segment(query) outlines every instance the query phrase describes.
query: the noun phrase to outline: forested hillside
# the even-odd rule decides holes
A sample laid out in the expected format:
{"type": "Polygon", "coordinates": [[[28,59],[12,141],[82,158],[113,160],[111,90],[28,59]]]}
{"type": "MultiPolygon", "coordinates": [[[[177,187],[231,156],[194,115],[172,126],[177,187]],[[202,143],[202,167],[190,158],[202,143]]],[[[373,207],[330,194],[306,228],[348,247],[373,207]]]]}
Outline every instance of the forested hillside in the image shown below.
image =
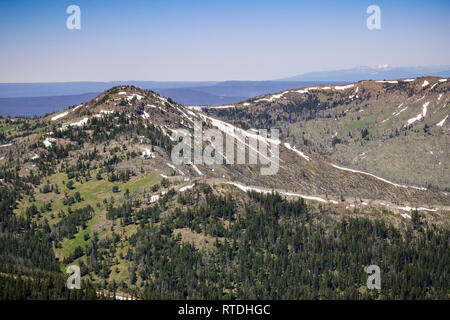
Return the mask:
{"type": "Polygon", "coordinates": [[[343,165],[366,171],[397,182],[416,185],[449,192],[450,188],[449,148],[442,148],[450,144],[449,118],[450,84],[447,78],[433,77],[422,77],[414,79],[383,80],[375,81],[366,80],[339,86],[324,85],[307,87],[297,90],[289,90],[270,95],[256,97],[227,107],[205,108],[203,110],[226,121],[250,128],[263,128],[276,127],[281,129],[283,139],[302,150],[325,155],[343,165]]]}
{"type": "Polygon", "coordinates": [[[215,127],[231,135],[243,129],[215,119],[198,110],[189,109],[150,91],[124,86],[110,89],[88,103],[72,107],[63,112],[36,119],[0,118],[0,299],[98,299],[127,296],[136,299],[449,299],[449,200],[445,191],[398,184],[379,177],[334,166],[320,154],[306,154],[279,140],[280,154],[272,156],[282,163],[276,175],[261,176],[258,165],[173,163],[170,154],[180,137],[172,135],[180,129],[192,130],[197,120],[207,129],[215,127]],[[79,265],[83,281],[81,290],[66,289],[67,266],[79,265]],[[366,268],[372,264],[381,267],[382,290],[368,290],[366,268]]]}

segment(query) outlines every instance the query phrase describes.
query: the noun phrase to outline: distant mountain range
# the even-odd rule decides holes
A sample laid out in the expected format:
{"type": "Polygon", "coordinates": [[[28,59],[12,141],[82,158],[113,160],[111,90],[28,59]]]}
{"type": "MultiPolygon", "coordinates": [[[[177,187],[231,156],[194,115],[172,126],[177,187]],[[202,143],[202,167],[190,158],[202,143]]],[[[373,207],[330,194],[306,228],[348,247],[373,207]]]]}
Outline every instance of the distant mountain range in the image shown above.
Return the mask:
{"type": "Polygon", "coordinates": [[[51,112],[62,110],[69,106],[76,105],[90,100],[101,92],[115,85],[131,85],[142,88],[152,90],[163,96],[169,97],[179,103],[186,105],[216,105],[236,103],[254,96],[301,87],[322,84],[326,82],[306,81],[236,81],[214,82],[178,82],[126,81],[124,82],[78,82],[56,83],[26,83],[0,84],[0,116],[41,116],[51,112]]]}
{"type": "Polygon", "coordinates": [[[350,69],[336,70],[332,71],[316,72],[307,73],[282,79],[280,81],[345,81],[351,82],[363,80],[381,80],[405,78],[412,78],[424,76],[433,76],[450,77],[450,66],[424,67],[390,67],[386,65],[383,65],[375,68],[363,66],[350,69]]]}
{"type": "Polygon", "coordinates": [[[155,89],[174,88],[193,87],[210,86],[216,84],[217,82],[210,81],[206,82],[168,82],[146,81],[124,81],[98,82],[87,81],[83,82],[59,82],[37,83],[0,83],[0,98],[13,97],[29,97],[52,96],[74,95],[92,92],[100,93],[114,86],[121,85],[131,85],[142,88],[151,88],[155,89]]]}
{"type": "Polygon", "coordinates": [[[267,81],[228,81],[220,82],[214,81],[192,82],[126,81],[102,82],[72,82],[50,83],[0,83],[0,116],[40,116],[63,109],[67,107],[88,101],[101,92],[116,85],[132,85],[140,88],[152,90],[163,96],[170,97],[175,101],[184,105],[217,105],[237,103],[252,97],[296,88],[324,84],[337,84],[362,80],[380,80],[404,78],[412,78],[431,75],[445,77],[450,77],[450,66],[426,67],[390,67],[385,64],[374,68],[364,66],[351,69],[307,73],[289,78],[267,81]]]}
{"type": "Polygon", "coordinates": [[[99,94],[96,93],[86,93],[82,94],[57,96],[27,97],[0,98],[0,116],[19,116],[32,117],[36,115],[39,116],[58,111],[70,106],[76,105],[82,102],[91,100],[99,94]]]}

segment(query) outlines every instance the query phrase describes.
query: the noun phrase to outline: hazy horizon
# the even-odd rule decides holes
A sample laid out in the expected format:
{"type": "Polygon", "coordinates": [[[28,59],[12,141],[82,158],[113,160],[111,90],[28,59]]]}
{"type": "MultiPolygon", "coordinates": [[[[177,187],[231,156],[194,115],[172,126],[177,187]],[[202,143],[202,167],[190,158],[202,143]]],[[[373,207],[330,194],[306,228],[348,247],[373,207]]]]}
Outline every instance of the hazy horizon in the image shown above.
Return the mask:
{"type": "MultiPolygon", "coordinates": [[[[245,79],[231,79],[217,80],[213,79],[193,80],[185,80],[171,79],[167,80],[151,79],[116,79],[103,81],[101,80],[78,80],[56,81],[40,81],[18,82],[8,82],[0,81],[0,84],[31,84],[74,83],[105,83],[128,82],[144,82],[167,83],[194,83],[192,84],[204,83],[237,82],[249,82],[253,81],[258,82],[263,82],[280,81],[280,79],[285,79],[295,76],[312,73],[329,72],[335,72],[367,67],[377,69],[377,66],[356,66],[345,69],[336,69],[320,70],[302,73],[297,73],[286,75],[278,79],[263,79],[259,80],[245,79]]],[[[404,69],[413,68],[450,68],[450,65],[442,64],[444,65],[435,65],[397,66],[390,66],[387,68],[379,68],[379,70],[387,70],[400,68],[404,69]]],[[[324,80],[282,80],[285,81],[301,82],[306,81],[326,81],[324,80]]],[[[423,76],[436,76],[433,74],[427,74],[423,76]]]]}

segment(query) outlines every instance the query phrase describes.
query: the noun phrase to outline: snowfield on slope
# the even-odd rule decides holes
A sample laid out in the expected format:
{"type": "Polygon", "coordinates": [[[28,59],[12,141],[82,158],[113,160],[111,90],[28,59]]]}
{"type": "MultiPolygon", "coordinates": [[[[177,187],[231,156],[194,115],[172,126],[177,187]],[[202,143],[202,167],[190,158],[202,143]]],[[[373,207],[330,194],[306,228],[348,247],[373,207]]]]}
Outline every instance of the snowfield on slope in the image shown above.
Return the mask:
{"type": "Polygon", "coordinates": [[[212,125],[216,127],[221,131],[230,136],[236,139],[237,142],[241,143],[250,149],[255,152],[268,163],[272,163],[276,160],[280,161],[279,157],[275,158],[265,155],[245,141],[245,137],[252,138],[264,143],[267,144],[271,143],[272,147],[277,147],[281,142],[277,139],[273,139],[265,137],[249,132],[225,122],[205,115],[201,114],[201,118],[205,120],[210,120],[212,125]],[[244,137],[244,140],[241,139],[244,137]]]}
{"type": "Polygon", "coordinates": [[[379,80],[375,82],[380,83],[385,83],[396,84],[399,82],[395,80],[379,80]]]}
{"type": "Polygon", "coordinates": [[[354,84],[348,84],[350,85],[339,86],[335,86],[334,89],[337,90],[343,90],[348,89],[354,87],[354,84]]]}
{"type": "Polygon", "coordinates": [[[168,167],[169,167],[175,171],[178,172],[183,176],[185,176],[185,173],[173,165],[169,163],[166,163],[168,167]]]}
{"type": "Polygon", "coordinates": [[[293,151],[299,155],[303,158],[308,161],[310,161],[310,158],[304,154],[304,153],[299,150],[297,150],[295,146],[291,147],[292,146],[288,143],[284,143],[284,146],[288,149],[293,151]]]}
{"type": "Polygon", "coordinates": [[[51,118],[51,121],[55,121],[61,118],[66,116],[66,114],[67,116],[69,112],[67,111],[65,112],[64,112],[55,116],[51,118]]]}
{"type": "Polygon", "coordinates": [[[72,109],[72,113],[73,112],[75,111],[81,107],[82,107],[83,104],[79,104],[81,105],[78,105],[72,109]]]}
{"type": "Polygon", "coordinates": [[[88,122],[89,118],[84,118],[80,120],[80,121],[68,124],[70,125],[68,126],[75,127],[73,126],[79,127],[83,126],[88,122]]]}
{"type": "Polygon", "coordinates": [[[195,185],[196,184],[193,184],[185,186],[182,187],[177,191],[182,192],[183,192],[187,190],[192,189],[195,185]]]}
{"type": "Polygon", "coordinates": [[[440,127],[443,126],[445,122],[449,116],[448,114],[447,116],[438,123],[435,125],[440,127]]]}
{"type": "Polygon", "coordinates": [[[413,188],[419,190],[426,190],[428,189],[414,186],[409,186],[395,183],[385,179],[369,173],[363,171],[351,169],[343,167],[338,166],[334,164],[331,164],[331,166],[340,170],[367,175],[379,180],[397,187],[408,188],[413,188]]]}
{"type": "Polygon", "coordinates": [[[271,102],[276,99],[280,99],[283,95],[289,92],[290,91],[285,91],[279,94],[275,94],[273,95],[269,98],[263,98],[256,100],[255,101],[255,102],[266,101],[271,102]]]}
{"type": "Polygon", "coordinates": [[[217,106],[213,107],[215,109],[224,109],[233,108],[236,106],[232,105],[225,105],[221,106],[217,106]]]}
{"type": "MultiPolygon", "coordinates": [[[[246,186],[236,182],[227,182],[227,184],[233,185],[239,189],[245,192],[252,191],[258,192],[259,193],[268,194],[272,193],[272,190],[268,190],[255,187],[246,186]]],[[[308,196],[290,192],[277,192],[283,195],[288,196],[300,197],[307,200],[311,200],[320,202],[324,203],[328,203],[328,201],[322,198],[313,196],[308,196]]],[[[330,200],[330,202],[335,204],[338,203],[334,200],[330,200]]]]}
{"type": "Polygon", "coordinates": [[[426,116],[427,110],[427,108],[430,102],[427,102],[423,104],[423,108],[422,113],[408,120],[408,125],[409,125],[415,122],[420,120],[421,119],[426,116]]]}
{"type": "Polygon", "coordinates": [[[203,174],[195,164],[192,164],[193,169],[197,172],[198,175],[202,176],[203,174]]]}
{"type": "Polygon", "coordinates": [[[43,142],[44,146],[48,148],[49,147],[53,144],[51,143],[56,141],[56,139],[54,138],[47,137],[43,142]]]}

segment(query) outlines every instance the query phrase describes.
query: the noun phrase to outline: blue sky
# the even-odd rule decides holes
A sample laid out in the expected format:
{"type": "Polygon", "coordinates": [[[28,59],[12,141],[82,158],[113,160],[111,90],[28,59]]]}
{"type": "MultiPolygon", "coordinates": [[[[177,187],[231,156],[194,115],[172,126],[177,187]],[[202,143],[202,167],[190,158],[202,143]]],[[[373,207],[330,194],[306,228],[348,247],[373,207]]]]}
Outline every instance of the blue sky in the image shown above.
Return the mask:
{"type": "Polygon", "coordinates": [[[158,0],[136,1],[96,0],[44,1],[1,0],[0,5],[0,82],[106,81],[119,80],[193,81],[210,80],[269,80],[309,72],[388,64],[392,66],[425,66],[450,64],[450,1],[380,1],[376,0],[366,1],[297,1],[286,0],[270,1],[158,0]],[[66,7],[76,3],[81,9],[81,30],[67,30],[66,25],[66,7]],[[374,3],[381,8],[381,30],[368,30],[366,8],[374,3]]]}

